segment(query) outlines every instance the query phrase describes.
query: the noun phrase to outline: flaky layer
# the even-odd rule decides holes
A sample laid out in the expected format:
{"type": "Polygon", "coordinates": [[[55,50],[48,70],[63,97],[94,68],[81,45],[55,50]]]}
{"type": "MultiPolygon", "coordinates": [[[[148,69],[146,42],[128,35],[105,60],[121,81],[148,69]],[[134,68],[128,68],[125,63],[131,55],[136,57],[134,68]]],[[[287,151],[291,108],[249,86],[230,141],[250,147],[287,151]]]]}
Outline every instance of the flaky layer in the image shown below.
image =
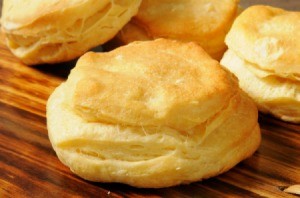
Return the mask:
{"type": "Polygon", "coordinates": [[[216,175],[226,171],[242,160],[251,155],[257,148],[260,142],[260,134],[257,119],[257,111],[253,102],[243,94],[239,94],[232,98],[229,105],[224,109],[204,123],[200,123],[190,134],[181,132],[165,126],[157,127],[137,127],[99,122],[89,122],[77,115],[68,102],[66,94],[68,88],[67,84],[62,84],[51,96],[47,105],[47,123],[51,142],[58,156],[63,163],[70,167],[73,172],[88,180],[106,182],[120,182],[139,187],[149,187],[154,188],[171,186],[196,181],[216,175]]]}
{"type": "Polygon", "coordinates": [[[2,29],[7,38],[7,44],[14,54],[27,64],[36,64],[61,62],[73,59],[81,55],[89,49],[105,42],[112,38],[130,19],[137,11],[141,0],[127,1],[112,1],[86,0],[62,1],[52,0],[32,3],[27,0],[23,1],[17,0],[5,0],[3,6],[2,29]]]}
{"type": "Polygon", "coordinates": [[[278,76],[284,77],[288,76],[299,79],[300,75],[300,22],[300,12],[292,12],[267,6],[254,6],[245,10],[235,21],[225,40],[229,48],[236,53],[239,57],[257,65],[262,70],[268,71],[278,76]]]}
{"type": "Polygon", "coordinates": [[[270,113],[283,120],[293,122],[300,123],[300,84],[299,80],[295,79],[285,78],[272,75],[265,75],[261,74],[255,70],[257,72],[253,72],[253,68],[258,68],[258,66],[243,59],[239,57],[236,53],[231,50],[228,50],[221,61],[222,66],[223,65],[236,75],[239,79],[239,83],[241,88],[246,92],[254,99],[258,106],[260,111],[270,113]]]}
{"type": "Polygon", "coordinates": [[[127,43],[137,40],[147,40],[159,38],[167,38],[176,39],[184,41],[193,41],[199,43],[213,58],[220,59],[226,48],[224,41],[226,33],[227,33],[237,13],[238,5],[238,0],[227,0],[223,1],[213,0],[202,0],[174,1],[166,0],[162,1],[156,0],[143,0],[138,13],[118,34],[118,37],[122,42],[127,43]]]}

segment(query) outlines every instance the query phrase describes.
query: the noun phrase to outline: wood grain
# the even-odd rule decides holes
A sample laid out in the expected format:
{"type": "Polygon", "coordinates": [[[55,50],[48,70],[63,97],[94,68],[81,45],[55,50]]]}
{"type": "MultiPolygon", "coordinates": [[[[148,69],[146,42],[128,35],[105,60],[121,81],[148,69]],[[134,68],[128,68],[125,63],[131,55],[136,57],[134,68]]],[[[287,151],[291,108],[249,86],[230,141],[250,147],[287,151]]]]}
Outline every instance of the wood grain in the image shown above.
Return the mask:
{"type": "Polygon", "coordinates": [[[259,120],[262,131],[262,144],[255,154],[224,174],[217,177],[193,184],[161,189],[139,189],[121,184],[108,184],[88,182],[72,174],[69,169],[62,165],[56,156],[49,142],[46,128],[45,107],[47,99],[56,86],[64,80],[76,61],[54,65],[44,65],[36,67],[29,67],[19,62],[4,45],[1,38],[0,47],[0,197],[137,197],[247,197],[296,197],[283,191],[286,187],[300,183],[300,125],[283,122],[266,115],[261,115],[259,120]]]}

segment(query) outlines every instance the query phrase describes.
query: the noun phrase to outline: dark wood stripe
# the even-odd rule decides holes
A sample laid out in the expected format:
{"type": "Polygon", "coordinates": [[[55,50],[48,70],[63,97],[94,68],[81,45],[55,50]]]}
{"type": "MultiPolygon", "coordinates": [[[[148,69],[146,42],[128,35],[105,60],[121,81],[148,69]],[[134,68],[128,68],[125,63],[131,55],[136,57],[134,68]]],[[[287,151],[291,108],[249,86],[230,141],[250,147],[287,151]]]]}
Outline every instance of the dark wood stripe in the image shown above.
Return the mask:
{"type": "Polygon", "coordinates": [[[266,140],[265,139],[259,150],[260,153],[268,159],[271,159],[280,165],[280,164],[284,166],[289,167],[295,168],[299,167],[300,162],[299,159],[300,154],[298,150],[287,148],[289,147],[284,147],[281,145],[279,146],[273,142],[266,140]],[[277,148],[281,147],[280,148],[280,149],[277,148]]]}
{"type": "Polygon", "coordinates": [[[285,134],[289,134],[294,135],[295,138],[300,131],[300,125],[298,124],[291,123],[282,121],[269,115],[264,114],[260,113],[259,120],[259,121],[264,129],[268,130],[269,129],[272,131],[278,131],[278,133],[285,134]]]}
{"type": "Polygon", "coordinates": [[[258,197],[262,197],[257,194],[240,187],[233,185],[229,183],[223,182],[223,181],[219,179],[213,180],[214,179],[209,179],[209,180],[202,182],[210,188],[217,189],[222,192],[222,195],[226,195],[228,197],[252,197],[250,198],[258,197]]]}

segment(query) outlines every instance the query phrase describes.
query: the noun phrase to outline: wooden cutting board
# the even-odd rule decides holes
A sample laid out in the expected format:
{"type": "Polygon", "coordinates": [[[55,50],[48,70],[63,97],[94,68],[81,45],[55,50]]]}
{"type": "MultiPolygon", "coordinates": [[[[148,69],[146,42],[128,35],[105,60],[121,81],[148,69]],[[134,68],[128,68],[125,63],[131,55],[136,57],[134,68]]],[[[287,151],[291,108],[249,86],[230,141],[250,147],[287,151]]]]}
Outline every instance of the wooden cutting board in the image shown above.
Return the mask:
{"type": "Polygon", "coordinates": [[[286,187],[296,184],[300,184],[300,125],[291,124],[277,120],[266,115],[260,115],[259,121],[261,126],[262,138],[261,146],[255,154],[224,174],[217,177],[200,182],[170,188],[158,189],[139,189],[120,184],[108,184],[88,182],[76,176],[58,160],[49,142],[46,128],[45,107],[47,99],[56,86],[66,79],[70,69],[74,66],[75,62],[53,65],[44,65],[36,67],[29,67],[19,62],[9,51],[5,46],[1,37],[0,48],[0,197],[122,197],[261,197],[296,197],[283,191],[286,187]]]}

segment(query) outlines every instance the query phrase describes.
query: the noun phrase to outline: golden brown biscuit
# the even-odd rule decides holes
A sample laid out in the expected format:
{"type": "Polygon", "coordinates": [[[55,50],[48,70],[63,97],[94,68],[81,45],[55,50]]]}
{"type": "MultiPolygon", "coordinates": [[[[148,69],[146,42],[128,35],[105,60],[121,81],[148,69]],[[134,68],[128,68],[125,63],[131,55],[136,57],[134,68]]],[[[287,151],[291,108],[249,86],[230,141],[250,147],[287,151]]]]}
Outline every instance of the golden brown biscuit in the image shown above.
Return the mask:
{"type": "Polygon", "coordinates": [[[283,120],[298,123],[300,122],[300,24],[300,12],[291,12],[280,9],[267,6],[254,6],[245,10],[236,20],[226,38],[226,42],[229,49],[220,62],[239,78],[240,85],[256,102],[261,112],[270,113],[283,120]]]}
{"type": "Polygon", "coordinates": [[[193,41],[199,44],[214,58],[220,60],[226,49],[224,38],[237,14],[239,0],[225,0],[221,1],[217,0],[178,0],[174,1],[168,0],[143,0],[138,13],[118,34],[117,39],[126,44],[136,40],[148,40],[158,38],[168,38],[186,41],[193,41]]]}
{"type": "Polygon", "coordinates": [[[1,21],[2,25],[2,30],[5,34],[7,39],[7,44],[13,53],[25,63],[31,65],[45,63],[53,63],[67,61],[78,57],[91,48],[104,43],[110,39],[129,21],[131,17],[137,13],[141,0],[134,0],[116,1],[106,0],[102,1],[98,0],[75,0],[71,1],[51,0],[43,1],[21,0],[4,0],[3,3],[2,17],[1,21]]]}
{"type": "Polygon", "coordinates": [[[274,73],[274,75],[286,77],[290,75],[300,77],[300,32],[300,12],[292,12],[281,9],[268,6],[252,6],[244,11],[237,19],[226,37],[226,43],[230,49],[236,53],[240,57],[249,62],[256,64],[260,69],[274,73]]]}
{"type": "Polygon", "coordinates": [[[257,120],[257,110],[254,103],[239,89],[236,79],[232,74],[222,69],[217,61],[213,60],[197,45],[193,43],[182,43],[178,41],[160,39],[152,41],[136,42],[107,53],[88,53],[81,57],[65,83],[59,86],[50,97],[47,106],[47,122],[50,140],[60,160],[69,167],[75,173],[88,180],[104,182],[120,182],[139,187],[159,188],[193,182],[217,175],[226,171],[242,160],[250,156],[257,148],[260,142],[260,132],[257,120]]]}

